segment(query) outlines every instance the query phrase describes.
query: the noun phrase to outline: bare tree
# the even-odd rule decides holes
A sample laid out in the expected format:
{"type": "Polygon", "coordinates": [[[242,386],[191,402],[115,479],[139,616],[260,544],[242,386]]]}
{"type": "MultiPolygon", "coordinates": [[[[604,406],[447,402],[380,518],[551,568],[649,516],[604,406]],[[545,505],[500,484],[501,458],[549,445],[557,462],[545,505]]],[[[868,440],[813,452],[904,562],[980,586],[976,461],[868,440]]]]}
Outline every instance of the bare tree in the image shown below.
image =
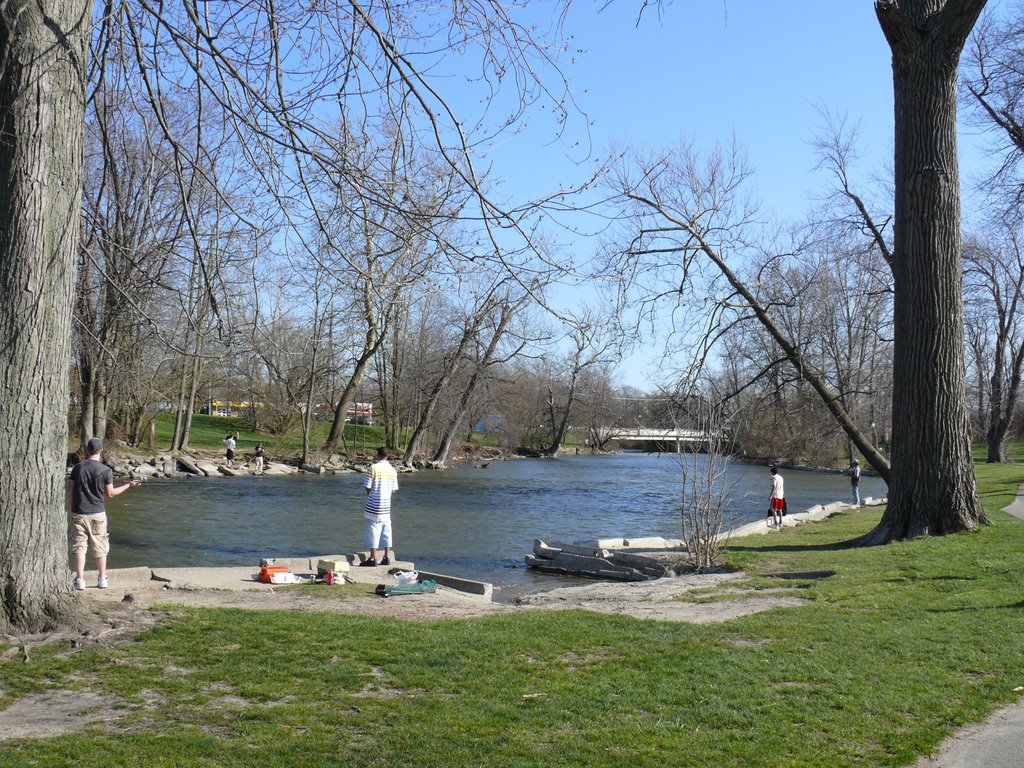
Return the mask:
{"type": "Polygon", "coordinates": [[[967,307],[967,344],[974,354],[980,381],[987,393],[988,411],[983,426],[987,423],[986,436],[988,462],[1006,462],[1005,440],[1017,410],[1024,364],[1024,340],[1021,305],[1024,300],[1024,259],[1017,229],[1000,227],[1001,236],[969,241],[964,248],[965,288],[967,307]]]}
{"type": "Polygon", "coordinates": [[[876,1],[877,16],[892,50],[896,109],[895,216],[892,254],[894,305],[893,471],[819,369],[727,259],[730,250],[743,251],[751,213],[738,195],[746,171],[741,163],[713,158],[702,170],[692,159],[680,164],[663,157],[640,163],[636,173],[618,178],[621,196],[658,217],[650,227],[641,222],[631,251],[642,254],[681,254],[682,285],[696,274],[694,258],[699,255],[714,264],[746,311],[751,312],[819,397],[856,447],[890,484],[890,502],[877,528],[863,539],[867,544],[914,536],[971,530],[986,519],[977,497],[964,400],[962,290],[960,271],[960,215],[956,147],[956,71],[961,48],[984,4],[984,0],[946,0],[940,3],[876,1]]]}
{"type": "Polygon", "coordinates": [[[684,425],[698,430],[709,436],[704,452],[688,451],[678,454],[681,479],[681,491],[680,508],[682,533],[690,565],[699,572],[721,564],[722,556],[727,540],[722,531],[726,514],[731,502],[728,478],[732,449],[727,440],[722,408],[701,398],[696,408],[693,393],[682,397],[677,393],[675,400],[688,402],[687,413],[676,416],[677,428],[684,425]]]}
{"type": "Polygon", "coordinates": [[[755,234],[756,210],[742,192],[749,171],[739,150],[715,151],[704,161],[688,146],[684,146],[674,152],[646,157],[636,156],[623,163],[613,181],[629,226],[626,245],[619,250],[619,271],[642,286],[644,299],[653,305],[666,297],[674,301],[693,297],[701,312],[689,312],[693,326],[701,319],[705,327],[697,333],[700,347],[689,375],[695,382],[715,344],[739,323],[756,319],[777,350],[760,366],[768,373],[785,359],[813,391],[859,451],[884,478],[889,476],[889,463],[843,404],[843,398],[821,364],[809,353],[800,334],[810,326],[799,317],[805,306],[806,282],[792,283],[785,259],[805,247],[803,243],[758,245],[755,234]],[[744,258],[753,264],[750,278],[743,277],[744,258]]]}
{"type": "Polygon", "coordinates": [[[546,402],[552,438],[542,453],[547,456],[557,456],[566,436],[574,406],[576,405],[583,376],[590,370],[618,359],[620,352],[620,338],[610,323],[599,316],[595,310],[584,308],[579,313],[567,315],[565,319],[567,325],[566,338],[571,350],[567,353],[560,381],[554,380],[548,384],[546,402]]]}
{"type": "Polygon", "coordinates": [[[962,75],[964,99],[968,118],[992,136],[996,161],[994,168],[980,186],[1010,218],[1019,218],[1024,200],[1024,181],[1020,172],[1024,151],[1024,25],[1021,2],[1014,2],[1008,11],[1002,14],[988,14],[977,26],[971,38],[962,75]]]}
{"type": "Polygon", "coordinates": [[[83,444],[90,436],[106,437],[108,416],[116,407],[113,397],[119,382],[137,373],[141,329],[151,321],[151,304],[175,247],[179,216],[170,175],[144,124],[133,123],[132,116],[125,113],[115,86],[94,89],[89,112],[82,239],[75,312],[75,352],[80,390],[79,436],[83,444]]]}
{"type": "Polygon", "coordinates": [[[371,361],[385,341],[390,324],[415,284],[427,280],[439,256],[450,244],[444,233],[448,223],[457,217],[460,204],[453,184],[455,179],[428,167],[419,172],[407,167],[399,169],[400,154],[378,150],[367,154],[365,141],[358,158],[367,164],[362,186],[353,192],[339,190],[335,217],[317,235],[324,246],[314,255],[338,286],[352,296],[355,311],[362,320],[362,343],[353,349],[350,375],[334,406],[334,417],[324,450],[335,451],[342,435],[348,408],[360,387],[371,361]],[[385,172],[373,168],[381,154],[386,164],[385,172]],[[380,187],[373,186],[380,177],[388,181],[380,187]]]}
{"type": "MultiPolygon", "coordinates": [[[[523,308],[530,300],[529,294],[525,294],[516,301],[506,293],[499,298],[491,310],[490,325],[490,339],[471,361],[472,371],[467,383],[463,386],[461,395],[452,416],[442,434],[432,460],[433,465],[439,467],[445,466],[451,449],[454,436],[464,421],[472,421],[469,406],[478,392],[485,379],[485,375],[492,366],[501,366],[511,361],[526,343],[522,341],[499,358],[498,353],[512,322],[523,308]]],[[[478,340],[477,345],[481,346],[482,342],[478,340]]]]}
{"type": "MultiPolygon", "coordinates": [[[[312,169],[346,175],[334,126],[339,115],[389,114],[405,149],[431,148],[471,190],[482,237],[494,245],[486,257],[501,265],[512,251],[531,248],[521,212],[511,215],[489,198],[473,153],[518,126],[527,107],[544,98],[564,120],[573,105],[556,79],[551,88],[539,77],[560,50],[557,12],[551,33],[555,45],[535,45],[533,32],[508,6],[494,1],[441,8],[426,0],[410,2],[292,4],[261,0],[246,4],[185,2],[152,4],[144,0],[118,0],[96,6],[97,50],[105,50],[138,75],[132,92],[156,121],[168,147],[185,215],[184,231],[199,256],[202,222],[191,213],[188,169],[203,170],[206,141],[188,141],[193,125],[176,123],[168,111],[168,93],[201,93],[223,113],[238,152],[232,162],[252,169],[252,207],[236,213],[278,217],[281,210],[307,209],[314,197],[305,180],[312,169]],[[506,99],[496,121],[488,113],[458,118],[427,75],[452,49],[477,57],[486,102],[515,87],[511,118],[506,99]],[[497,247],[499,229],[502,241],[517,241],[516,247],[497,247]]],[[[64,456],[63,433],[68,401],[67,348],[82,185],[82,127],[88,77],[86,47],[92,4],[73,0],[13,0],[0,5],[0,106],[5,130],[0,141],[0,212],[6,225],[0,238],[0,262],[7,271],[0,330],[8,350],[5,400],[9,434],[30,434],[24,419],[43,401],[43,417],[5,467],[4,511],[0,513],[0,571],[4,575],[3,622],[35,628],[56,616],[70,592],[65,573],[60,472],[64,456]]],[[[212,301],[216,294],[202,262],[199,271],[212,301]]],[[[211,314],[231,332],[231,323],[212,302],[211,314]]],[[[227,186],[214,185],[227,206],[233,205],[227,186]]]]}

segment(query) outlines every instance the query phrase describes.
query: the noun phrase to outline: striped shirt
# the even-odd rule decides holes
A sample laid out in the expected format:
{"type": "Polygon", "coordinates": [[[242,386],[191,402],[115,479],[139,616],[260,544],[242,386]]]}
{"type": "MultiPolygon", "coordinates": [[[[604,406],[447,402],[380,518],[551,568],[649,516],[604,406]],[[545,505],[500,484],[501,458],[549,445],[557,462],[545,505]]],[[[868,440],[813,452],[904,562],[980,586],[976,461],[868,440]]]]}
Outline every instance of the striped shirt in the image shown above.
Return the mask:
{"type": "Polygon", "coordinates": [[[368,490],[364,517],[375,519],[381,516],[390,515],[391,509],[391,495],[398,490],[397,472],[385,458],[373,464],[363,486],[368,490]]]}

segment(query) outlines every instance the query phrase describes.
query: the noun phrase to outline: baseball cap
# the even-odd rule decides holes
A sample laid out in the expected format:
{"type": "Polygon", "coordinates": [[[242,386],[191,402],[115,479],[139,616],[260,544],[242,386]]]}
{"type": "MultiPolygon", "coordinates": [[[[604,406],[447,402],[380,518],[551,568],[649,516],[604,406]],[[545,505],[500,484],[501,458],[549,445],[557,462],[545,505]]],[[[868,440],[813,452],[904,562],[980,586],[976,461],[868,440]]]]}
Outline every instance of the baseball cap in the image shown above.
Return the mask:
{"type": "Polygon", "coordinates": [[[91,437],[86,444],[86,449],[89,455],[97,454],[102,448],[102,440],[97,437],[91,437]]]}

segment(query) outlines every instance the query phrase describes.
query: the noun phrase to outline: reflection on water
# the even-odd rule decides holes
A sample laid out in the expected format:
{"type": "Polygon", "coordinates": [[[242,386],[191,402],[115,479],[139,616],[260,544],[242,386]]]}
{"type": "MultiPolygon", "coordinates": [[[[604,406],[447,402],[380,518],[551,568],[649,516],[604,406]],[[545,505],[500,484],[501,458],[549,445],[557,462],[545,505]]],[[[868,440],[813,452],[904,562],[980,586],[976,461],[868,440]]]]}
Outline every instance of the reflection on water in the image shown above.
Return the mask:
{"type": "MultiPolygon", "coordinates": [[[[620,455],[565,457],[555,460],[494,461],[485,470],[466,465],[449,471],[402,474],[394,505],[396,553],[420,568],[505,584],[533,584],[550,578],[524,570],[523,559],[535,537],[557,542],[576,542],[603,538],[649,536],[680,537],[679,516],[680,470],[676,456],[626,453],[620,455]]],[[[292,557],[353,552],[362,549],[364,492],[359,474],[331,476],[223,478],[154,481],[108,502],[112,544],[110,567],[255,565],[261,557],[292,557]]],[[[767,467],[734,464],[728,472],[731,524],[740,524],[763,517],[770,483],[767,467]]],[[[785,471],[786,493],[792,511],[849,497],[849,480],[841,475],[785,471]]],[[[861,483],[862,496],[885,496],[885,486],[878,478],[864,477],[861,483]]]]}

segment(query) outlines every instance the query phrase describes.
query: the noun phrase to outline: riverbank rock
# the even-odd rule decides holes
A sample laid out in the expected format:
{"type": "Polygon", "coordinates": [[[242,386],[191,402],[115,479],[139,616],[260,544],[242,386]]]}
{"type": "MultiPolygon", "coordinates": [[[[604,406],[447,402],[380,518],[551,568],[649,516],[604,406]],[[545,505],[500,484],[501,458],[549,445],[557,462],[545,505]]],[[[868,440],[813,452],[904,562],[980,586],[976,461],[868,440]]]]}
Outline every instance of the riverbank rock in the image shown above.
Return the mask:
{"type": "Polygon", "coordinates": [[[179,456],[177,459],[177,466],[180,471],[193,475],[200,476],[205,476],[205,474],[190,458],[179,456]]]}
{"type": "Polygon", "coordinates": [[[297,468],[293,467],[289,465],[276,462],[267,462],[265,466],[264,474],[270,476],[281,476],[294,474],[298,472],[297,468]]]}

